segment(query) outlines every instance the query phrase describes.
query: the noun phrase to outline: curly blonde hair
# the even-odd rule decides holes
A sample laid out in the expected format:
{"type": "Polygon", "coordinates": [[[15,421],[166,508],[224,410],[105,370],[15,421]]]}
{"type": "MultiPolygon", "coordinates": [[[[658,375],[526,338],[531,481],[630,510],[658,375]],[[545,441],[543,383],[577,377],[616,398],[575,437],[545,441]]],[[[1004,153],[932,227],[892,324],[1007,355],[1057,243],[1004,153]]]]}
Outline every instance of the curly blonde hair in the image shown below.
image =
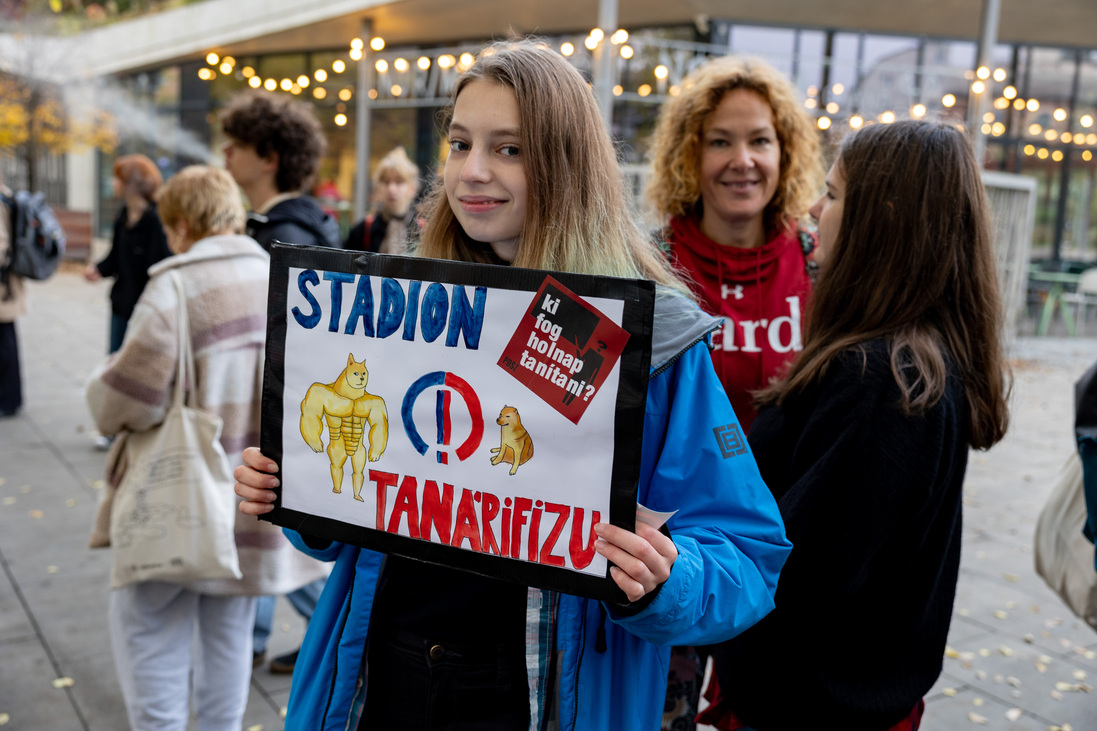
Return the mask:
{"type": "Polygon", "coordinates": [[[798,91],[784,75],[761,58],[726,56],[713,59],[687,76],[678,95],[670,98],[662,108],[653,134],[649,156],[652,168],[646,191],[647,199],[663,217],[699,217],[701,200],[699,174],[702,130],[705,122],[729,91],[746,88],[760,95],[770,106],[780,147],[780,173],[776,192],[764,211],[766,231],[773,231],[780,223],[805,215],[822,185],[824,175],[819,137],[810,118],[800,103],[798,91]]]}

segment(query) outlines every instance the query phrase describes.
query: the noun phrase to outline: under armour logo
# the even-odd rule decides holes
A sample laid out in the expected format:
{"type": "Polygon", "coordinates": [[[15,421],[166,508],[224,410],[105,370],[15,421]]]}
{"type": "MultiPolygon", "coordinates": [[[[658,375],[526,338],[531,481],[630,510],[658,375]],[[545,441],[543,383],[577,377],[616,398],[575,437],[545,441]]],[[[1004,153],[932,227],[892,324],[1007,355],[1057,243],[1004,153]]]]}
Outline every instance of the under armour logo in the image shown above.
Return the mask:
{"type": "Polygon", "coordinates": [[[721,293],[722,299],[728,299],[730,294],[737,300],[741,300],[744,296],[744,289],[742,285],[736,285],[732,287],[726,284],[721,284],[721,293]]]}
{"type": "Polygon", "coordinates": [[[747,453],[749,447],[743,437],[741,429],[738,423],[731,423],[724,426],[714,428],[713,431],[724,459],[747,453]]]}

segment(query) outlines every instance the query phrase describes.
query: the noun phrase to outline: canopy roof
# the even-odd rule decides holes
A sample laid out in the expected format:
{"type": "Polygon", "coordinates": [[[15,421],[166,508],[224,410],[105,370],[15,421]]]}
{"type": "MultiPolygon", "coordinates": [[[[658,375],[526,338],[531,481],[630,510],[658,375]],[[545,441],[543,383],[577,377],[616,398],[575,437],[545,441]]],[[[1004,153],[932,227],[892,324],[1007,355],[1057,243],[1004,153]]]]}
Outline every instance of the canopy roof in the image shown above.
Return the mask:
{"type": "MultiPolygon", "coordinates": [[[[84,33],[80,37],[80,48],[92,74],[114,73],[200,57],[210,50],[240,55],[336,48],[361,34],[363,20],[372,21],[372,34],[382,36],[390,47],[404,45],[439,45],[457,41],[533,33],[550,34],[585,31],[597,25],[599,4],[596,0],[460,0],[332,0],[322,3],[303,3],[298,0],[210,0],[84,33]]],[[[706,18],[756,24],[951,38],[978,39],[984,0],[765,0],[617,0],[617,26],[629,28],[687,23],[706,18]]],[[[1097,48],[1097,0],[1001,0],[998,42],[1064,47],[1097,48]]]]}

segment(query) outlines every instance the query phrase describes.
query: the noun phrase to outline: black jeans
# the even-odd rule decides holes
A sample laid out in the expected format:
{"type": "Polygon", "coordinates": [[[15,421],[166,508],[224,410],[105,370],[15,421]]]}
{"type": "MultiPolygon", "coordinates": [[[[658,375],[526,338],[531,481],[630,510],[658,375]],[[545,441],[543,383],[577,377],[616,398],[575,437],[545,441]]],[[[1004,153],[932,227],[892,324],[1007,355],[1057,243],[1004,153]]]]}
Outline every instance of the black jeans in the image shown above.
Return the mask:
{"type": "Polygon", "coordinates": [[[22,382],[21,378],[17,336],[14,322],[0,322],[0,413],[13,413],[22,407],[22,382]]]}
{"type": "Polygon", "coordinates": [[[370,632],[368,656],[368,686],[365,708],[359,730],[399,729],[433,731],[525,731],[529,724],[528,686],[523,648],[503,645],[465,646],[433,641],[390,626],[373,626],[370,632]]]}

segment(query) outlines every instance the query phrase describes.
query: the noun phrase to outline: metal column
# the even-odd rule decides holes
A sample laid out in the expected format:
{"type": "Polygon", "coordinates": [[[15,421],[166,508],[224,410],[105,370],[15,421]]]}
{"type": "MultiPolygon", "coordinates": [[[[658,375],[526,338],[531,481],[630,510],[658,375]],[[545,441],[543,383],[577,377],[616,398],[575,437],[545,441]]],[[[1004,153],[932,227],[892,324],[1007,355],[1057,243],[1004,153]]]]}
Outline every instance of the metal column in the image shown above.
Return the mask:
{"type": "Polygon", "coordinates": [[[371,129],[371,101],[369,97],[370,85],[370,42],[373,34],[371,19],[363,19],[361,29],[361,37],[363,41],[363,55],[357,65],[356,96],[356,128],[355,132],[356,150],[356,165],[354,199],[354,221],[364,218],[368,210],[368,197],[371,129]]]}
{"type": "Polygon", "coordinates": [[[612,129],[614,72],[614,47],[609,39],[617,29],[618,17],[618,0],[599,0],[598,17],[598,27],[604,32],[604,37],[595,49],[593,55],[593,87],[603,120],[612,135],[612,129]]]}
{"type": "MultiPolygon", "coordinates": [[[[1000,16],[1001,0],[984,0],[981,18],[980,40],[977,52],[976,70],[981,67],[991,68],[994,47],[997,41],[1000,16]]],[[[982,131],[983,115],[986,110],[986,102],[990,96],[989,92],[990,78],[984,80],[985,88],[979,95],[969,90],[968,126],[977,162],[982,168],[985,155],[985,136],[982,131]]]]}

